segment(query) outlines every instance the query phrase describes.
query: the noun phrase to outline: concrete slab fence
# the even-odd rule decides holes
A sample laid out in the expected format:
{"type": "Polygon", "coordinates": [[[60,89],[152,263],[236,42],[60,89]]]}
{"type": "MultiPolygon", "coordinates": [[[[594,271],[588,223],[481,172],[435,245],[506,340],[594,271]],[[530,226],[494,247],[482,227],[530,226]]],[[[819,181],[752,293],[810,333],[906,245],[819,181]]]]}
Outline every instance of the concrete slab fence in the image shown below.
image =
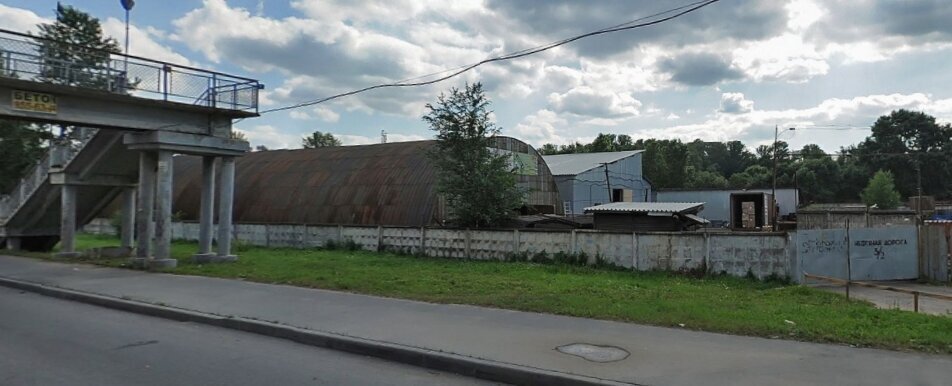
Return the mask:
{"type": "MultiPolygon", "coordinates": [[[[333,243],[339,244],[352,243],[362,250],[423,254],[427,256],[484,260],[506,260],[517,256],[552,259],[559,254],[586,258],[589,264],[600,262],[638,270],[703,271],[741,276],[750,273],[759,278],[774,276],[797,278],[796,252],[790,235],[778,233],[640,233],[585,230],[492,230],[368,226],[268,224],[235,224],[233,234],[238,243],[272,248],[321,248],[333,243]]],[[[199,224],[190,222],[175,222],[172,227],[173,239],[194,241],[198,239],[199,224]]],[[[85,232],[101,234],[116,234],[107,221],[96,220],[85,227],[85,232]]]]}

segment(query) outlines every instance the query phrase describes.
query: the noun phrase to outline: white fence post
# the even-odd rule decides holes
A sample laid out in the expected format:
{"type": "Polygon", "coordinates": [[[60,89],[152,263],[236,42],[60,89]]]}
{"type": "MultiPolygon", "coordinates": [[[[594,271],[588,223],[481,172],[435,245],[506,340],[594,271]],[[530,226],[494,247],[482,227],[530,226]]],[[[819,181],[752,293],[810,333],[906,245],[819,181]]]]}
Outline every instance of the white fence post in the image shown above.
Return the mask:
{"type": "Polygon", "coordinates": [[[576,229],[572,229],[571,231],[570,244],[570,255],[573,255],[577,253],[577,233],[576,229]]]}
{"type": "Polygon", "coordinates": [[[464,258],[472,258],[471,243],[471,235],[470,230],[468,227],[465,231],[464,236],[464,246],[465,250],[464,254],[465,254],[464,258]]]}
{"type": "Polygon", "coordinates": [[[632,246],[631,244],[632,252],[632,266],[635,270],[639,270],[638,261],[638,235],[636,232],[632,232],[632,246]]]}
{"type": "Polygon", "coordinates": [[[425,256],[426,255],[426,227],[424,226],[420,228],[420,249],[419,253],[425,256]]]}
{"type": "Polygon", "coordinates": [[[520,233],[518,229],[514,229],[513,232],[513,252],[514,256],[519,254],[520,252],[520,233]]]}

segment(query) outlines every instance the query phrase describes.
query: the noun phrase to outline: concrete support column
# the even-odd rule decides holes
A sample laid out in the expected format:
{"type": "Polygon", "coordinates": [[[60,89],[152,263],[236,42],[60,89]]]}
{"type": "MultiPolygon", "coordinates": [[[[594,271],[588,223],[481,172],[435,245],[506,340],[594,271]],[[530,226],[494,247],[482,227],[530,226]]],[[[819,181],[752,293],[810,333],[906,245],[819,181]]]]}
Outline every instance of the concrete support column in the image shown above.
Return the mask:
{"type": "Polygon", "coordinates": [[[80,254],[75,251],[75,246],[77,207],[77,187],[72,185],[61,185],[61,225],[60,236],[61,250],[56,257],[78,257],[80,254]]]}
{"type": "Polygon", "coordinates": [[[137,235],[136,250],[134,264],[139,267],[146,267],[151,256],[154,233],[153,221],[154,215],[155,181],[157,157],[154,152],[144,151],[140,153],[138,191],[136,221],[137,235]]]}
{"type": "Polygon", "coordinates": [[[16,251],[21,249],[21,239],[18,237],[7,237],[5,240],[5,246],[7,250],[12,250],[16,251]]]}
{"type": "Polygon", "coordinates": [[[134,243],[136,204],[136,193],[134,188],[127,188],[122,190],[121,203],[121,224],[120,228],[121,244],[120,246],[127,251],[131,251],[134,243]]]}
{"type": "Polygon", "coordinates": [[[229,262],[237,260],[237,256],[231,254],[232,220],[235,174],[235,157],[226,156],[221,158],[221,168],[219,186],[219,208],[217,256],[214,260],[222,262],[229,262]]]}
{"type": "Polygon", "coordinates": [[[155,247],[154,258],[150,263],[150,268],[175,268],[177,261],[171,258],[172,220],[172,192],[173,152],[165,150],[158,151],[156,181],[156,190],[155,247]]]}
{"type": "Polygon", "coordinates": [[[193,256],[193,261],[199,263],[204,263],[211,262],[215,256],[212,252],[214,217],[215,174],[215,162],[216,158],[211,156],[203,156],[202,183],[200,217],[199,248],[198,253],[193,256]]]}

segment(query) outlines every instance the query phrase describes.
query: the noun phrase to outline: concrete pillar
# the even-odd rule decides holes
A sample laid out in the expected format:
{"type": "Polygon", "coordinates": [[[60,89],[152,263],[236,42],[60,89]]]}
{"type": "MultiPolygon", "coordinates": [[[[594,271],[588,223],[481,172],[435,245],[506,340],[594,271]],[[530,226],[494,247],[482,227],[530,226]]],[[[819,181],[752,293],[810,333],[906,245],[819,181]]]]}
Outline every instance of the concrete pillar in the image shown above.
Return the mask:
{"type": "Polygon", "coordinates": [[[211,156],[203,156],[202,182],[200,216],[199,245],[198,253],[193,256],[193,261],[197,263],[204,263],[211,262],[215,256],[212,252],[212,244],[213,238],[212,234],[214,225],[214,206],[215,184],[215,162],[216,158],[211,156]]]}
{"type": "Polygon", "coordinates": [[[174,268],[177,261],[171,258],[172,222],[172,192],[173,152],[164,150],[158,151],[156,179],[155,216],[155,246],[154,258],[149,263],[150,268],[174,268]]]}
{"type": "Polygon", "coordinates": [[[130,252],[134,243],[136,204],[136,193],[134,188],[127,188],[122,191],[121,200],[121,227],[120,231],[121,241],[121,247],[130,252]]]}
{"type": "Polygon", "coordinates": [[[17,237],[7,237],[5,240],[5,245],[7,250],[20,250],[21,248],[21,238],[17,237]]]}
{"type": "Polygon", "coordinates": [[[214,261],[225,262],[229,262],[237,260],[237,256],[231,254],[232,225],[232,217],[234,192],[235,172],[235,157],[222,157],[221,162],[221,168],[219,186],[219,210],[217,255],[214,261]]]}
{"type": "Polygon", "coordinates": [[[70,258],[81,255],[75,251],[76,219],[77,197],[77,187],[72,185],[61,185],[61,209],[60,252],[55,256],[70,258]]]}
{"type": "Polygon", "coordinates": [[[154,234],[154,228],[153,223],[154,213],[155,181],[157,158],[156,153],[144,151],[140,153],[138,190],[136,219],[137,237],[134,265],[145,268],[152,256],[152,245],[154,234]]]}

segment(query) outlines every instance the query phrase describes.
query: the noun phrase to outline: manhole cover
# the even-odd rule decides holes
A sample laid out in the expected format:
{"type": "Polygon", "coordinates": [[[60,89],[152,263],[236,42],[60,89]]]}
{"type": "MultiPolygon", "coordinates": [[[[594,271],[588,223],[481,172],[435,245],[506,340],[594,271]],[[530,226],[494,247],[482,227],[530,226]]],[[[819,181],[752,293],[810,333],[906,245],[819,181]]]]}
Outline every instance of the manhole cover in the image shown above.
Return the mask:
{"type": "Polygon", "coordinates": [[[563,353],[580,357],[589,361],[603,363],[623,360],[629,356],[629,352],[618,347],[595,345],[580,343],[576,343],[557,347],[557,350],[563,353]]]}

